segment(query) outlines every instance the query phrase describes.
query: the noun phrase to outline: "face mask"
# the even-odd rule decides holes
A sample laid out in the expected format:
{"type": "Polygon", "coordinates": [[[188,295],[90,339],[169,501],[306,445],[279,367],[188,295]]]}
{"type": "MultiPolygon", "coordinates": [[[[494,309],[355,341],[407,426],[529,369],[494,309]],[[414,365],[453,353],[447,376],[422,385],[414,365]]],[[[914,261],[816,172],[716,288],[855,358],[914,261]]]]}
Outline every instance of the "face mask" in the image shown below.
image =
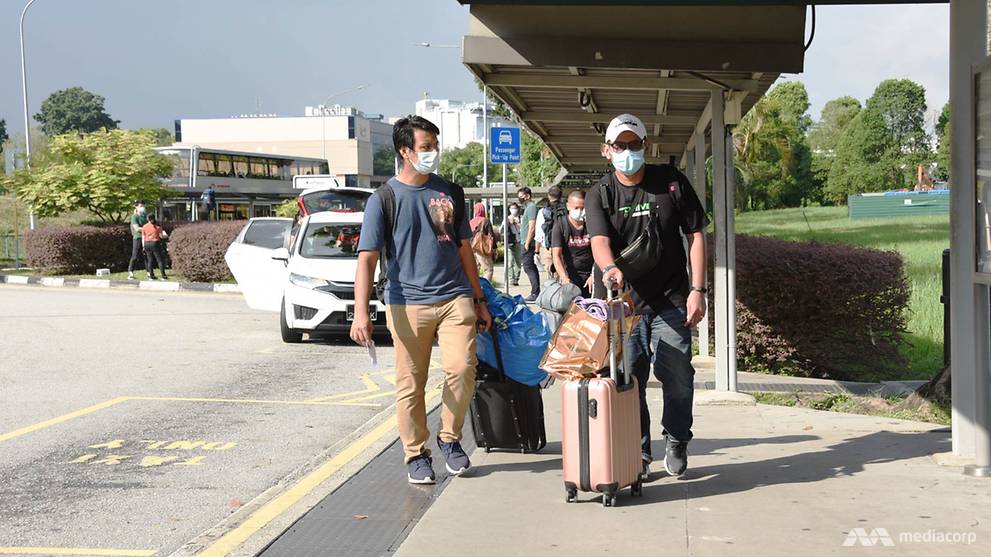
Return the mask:
{"type": "Polygon", "coordinates": [[[569,215],[573,220],[583,222],[585,219],[585,209],[573,209],[569,211],[569,215]]]}
{"type": "Polygon", "coordinates": [[[139,207],[137,211],[139,215],[143,215],[146,214],[146,208],[144,207],[139,207]]]}
{"type": "Polygon", "coordinates": [[[628,149],[618,153],[612,153],[612,164],[618,171],[628,176],[637,173],[644,164],[644,150],[634,151],[628,149]]]}
{"type": "Polygon", "coordinates": [[[515,208],[511,208],[513,209],[510,209],[510,214],[513,216],[517,216],[519,212],[519,210],[515,208]]]}
{"type": "Polygon", "coordinates": [[[420,174],[426,175],[435,172],[439,165],[438,151],[429,151],[427,152],[417,152],[417,161],[413,163],[414,169],[420,174]]]}

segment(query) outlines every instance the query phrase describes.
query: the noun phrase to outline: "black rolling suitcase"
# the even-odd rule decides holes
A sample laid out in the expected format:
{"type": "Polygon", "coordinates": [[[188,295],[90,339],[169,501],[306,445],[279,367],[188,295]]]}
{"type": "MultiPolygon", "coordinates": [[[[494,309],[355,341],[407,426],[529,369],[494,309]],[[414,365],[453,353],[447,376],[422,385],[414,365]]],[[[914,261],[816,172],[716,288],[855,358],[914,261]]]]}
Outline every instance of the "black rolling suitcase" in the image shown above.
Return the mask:
{"type": "Polygon", "coordinates": [[[523,452],[537,452],[546,446],[542,397],[539,386],[527,386],[505,376],[497,334],[489,333],[492,339],[498,367],[491,366],[479,360],[476,375],[476,389],[470,404],[471,423],[477,446],[488,452],[494,449],[508,449],[523,452]]]}

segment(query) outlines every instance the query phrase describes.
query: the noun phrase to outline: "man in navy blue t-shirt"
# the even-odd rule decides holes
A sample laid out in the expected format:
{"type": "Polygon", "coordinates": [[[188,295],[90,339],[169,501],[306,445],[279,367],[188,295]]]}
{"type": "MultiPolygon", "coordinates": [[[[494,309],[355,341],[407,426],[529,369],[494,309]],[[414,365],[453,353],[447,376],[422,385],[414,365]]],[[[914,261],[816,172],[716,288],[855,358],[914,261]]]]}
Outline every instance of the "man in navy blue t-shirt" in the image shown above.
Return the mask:
{"type": "Polygon", "coordinates": [[[391,231],[380,192],[372,195],[366,205],[359,246],[358,268],[355,280],[355,316],[350,337],[359,344],[371,343],[373,328],[368,312],[373,275],[381,253],[385,253],[387,321],[396,351],[396,377],[398,426],[411,483],[434,483],[435,477],[427,444],[429,432],[426,419],[425,391],[433,340],[438,337],[445,374],[441,426],[437,439],[449,474],[460,474],[471,466],[460,444],[464,419],[475,387],[476,353],[475,343],[476,327],[486,331],[491,324],[470,244],[471,233],[461,210],[455,211],[455,203],[464,201],[459,187],[432,173],[438,168],[438,128],[418,115],[399,120],[393,127],[394,149],[403,162],[401,172],[387,183],[394,196],[394,220],[391,231]]]}

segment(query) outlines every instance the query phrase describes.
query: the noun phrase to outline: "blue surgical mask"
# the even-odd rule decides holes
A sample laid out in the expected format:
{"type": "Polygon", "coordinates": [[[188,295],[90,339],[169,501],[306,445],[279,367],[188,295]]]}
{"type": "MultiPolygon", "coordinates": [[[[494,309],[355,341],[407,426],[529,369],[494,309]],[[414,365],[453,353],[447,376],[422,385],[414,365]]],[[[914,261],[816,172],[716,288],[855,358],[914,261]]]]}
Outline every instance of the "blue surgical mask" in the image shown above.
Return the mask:
{"type": "Polygon", "coordinates": [[[583,222],[585,219],[585,209],[573,209],[568,212],[571,218],[576,221],[583,222]]]}
{"type": "Polygon", "coordinates": [[[645,161],[645,150],[634,151],[628,149],[617,153],[612,153],[612,164],[617,170],[627,176],[635,174],[641,169],[645,161]]]}
{"type": "Polygon", "coordinates": [[[414,168],[419,174],[426,175],[430,174],[438,169],[439,164],[438,151],[430,151],[428,152],[416,152],[417,160],[413,164],[414,168]]]}

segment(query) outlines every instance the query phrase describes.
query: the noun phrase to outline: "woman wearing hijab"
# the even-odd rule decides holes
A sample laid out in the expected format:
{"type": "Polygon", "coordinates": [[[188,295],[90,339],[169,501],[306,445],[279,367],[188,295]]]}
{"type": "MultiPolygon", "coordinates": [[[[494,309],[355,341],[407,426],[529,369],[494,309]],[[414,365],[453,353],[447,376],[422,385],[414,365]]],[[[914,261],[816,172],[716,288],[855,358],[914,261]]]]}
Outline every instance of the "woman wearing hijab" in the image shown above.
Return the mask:
{"type": "Polygon", "coordinates": [[[493,277],[495,246],[494,228],[487,217],[484,203],[478,201],[474,206],[474,212],[470,224],[472,235],[471,245],[479,270],[479,275],[491,282],[493,277]]]}

